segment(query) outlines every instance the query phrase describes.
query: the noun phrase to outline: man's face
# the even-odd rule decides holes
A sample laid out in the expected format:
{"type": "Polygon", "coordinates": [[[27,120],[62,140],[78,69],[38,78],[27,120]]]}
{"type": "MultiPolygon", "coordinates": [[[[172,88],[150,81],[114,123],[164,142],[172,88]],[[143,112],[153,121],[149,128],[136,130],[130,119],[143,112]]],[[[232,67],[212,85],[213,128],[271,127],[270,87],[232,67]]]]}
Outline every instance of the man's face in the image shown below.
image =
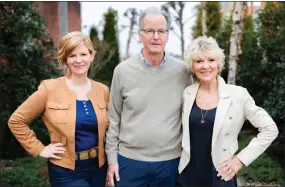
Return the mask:
{"type": "Polygon", "coordinates": [[[160,14],[153,14],[149,15],[144,16],[142,32],[140,30],[139,36],[140,40],[143,44],[144,48],[143,50],[147,53],[157,54],[164,53],[165,46],[168,40],[167,22],[164,16],[160,14]]]}

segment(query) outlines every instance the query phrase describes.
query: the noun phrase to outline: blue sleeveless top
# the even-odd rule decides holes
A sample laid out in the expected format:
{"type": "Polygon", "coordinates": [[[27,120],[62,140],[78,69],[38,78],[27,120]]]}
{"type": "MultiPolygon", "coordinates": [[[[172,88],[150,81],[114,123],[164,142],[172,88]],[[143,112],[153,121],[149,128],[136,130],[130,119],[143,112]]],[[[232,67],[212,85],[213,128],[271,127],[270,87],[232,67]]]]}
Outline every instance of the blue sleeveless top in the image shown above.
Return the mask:
{"type": "Polygon", "coordinates": [[[93,106],[90,100],[76,100],[76,119],[75,140],[75,151],[78,152],[90,149],[90,148],[98,145],[98,126],[96,114],[94,110],[93,106]]]}

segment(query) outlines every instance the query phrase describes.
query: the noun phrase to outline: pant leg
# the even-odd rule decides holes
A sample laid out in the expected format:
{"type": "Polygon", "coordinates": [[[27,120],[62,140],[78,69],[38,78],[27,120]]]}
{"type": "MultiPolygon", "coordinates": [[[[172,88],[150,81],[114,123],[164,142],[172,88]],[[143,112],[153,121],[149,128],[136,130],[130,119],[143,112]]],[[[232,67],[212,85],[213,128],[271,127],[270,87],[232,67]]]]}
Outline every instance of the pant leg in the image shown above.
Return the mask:
{"type": "Polygon", "coordinates": [[[95,168],[90,180],[89,183],[91,187],[103,187],[105,186],[107,170],[107,163],[105,163],[102,167],[98,168],[95,168]]]}
{"type": "Polygon", "coordinates": [[[115,182],[115,186],[118,187],[142,187],[147,186],[147,179],[148,167],[147,162],[144,162],[131,159],[124,157],[119,154],[118,157],[119,171],[120,181],[116,181],[114,178],[115,182]]]}
{"type": "Polygon", "coordinates": [[[49,179],[51,186],[52,187],[79,187],[77,186],[84,187],[88,187],[90,186],[87,180],[83,178],[78,178],[75,171],[59,166],[56,165],[50,162],[48,162],[48,167],[49,179]]]}
{"type": "Polygon", "coordinates": [[[177,159],[167,160],[169,161],[156,162],[150,163],[151,172],[152,174],[149,179],[149,186],[158,187],[164,187],[169,186],[173,187],[177,185],[178,170],[179,160],[181,158],[175,158],[177,159]]]}

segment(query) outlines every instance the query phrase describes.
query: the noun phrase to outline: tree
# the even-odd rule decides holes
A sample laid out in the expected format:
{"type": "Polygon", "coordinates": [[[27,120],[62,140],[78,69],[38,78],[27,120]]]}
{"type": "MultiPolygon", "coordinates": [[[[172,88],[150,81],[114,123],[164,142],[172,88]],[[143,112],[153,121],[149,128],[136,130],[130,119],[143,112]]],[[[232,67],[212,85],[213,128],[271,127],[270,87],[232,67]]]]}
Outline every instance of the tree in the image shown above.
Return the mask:
{"type": "Polygon", "coordinates": [[[94,79],[96,79],[96,76],[105,65],[109,62],[113,55],[114,55],[115,51],[106,41],[100,40],[100,38],[98,36],[98,32],[96,28],[96,27],[92,26],[90,30],[90,38],[93,44],[94,48],[94,49],[96,52],[94,60],[91,65],[91,73],[90,77],[94,79]]]}
{"type": "Polygon", "coordinates": [[[246,9],[246,2],[235,2],[233,12],[232,18],[233,20],[231,37],[230,38],[230,47],[229,66],[228,76],[227,83],[230,84],[235,84],[236,82],[236,73],[238,56],[242,53],[241,49],[241,45],[243,33],[243,21],[246,9]]]}
{"type": "Polygon", "coordinates": [[[178,2],[168,2],[162,6],[162,10],[167,14],[170,19],[174,19],[176,24],[178,25],[180,32],[180,34],[177,34],[172,26],[170,29],[172,31],[177,35],[175,36],[179,37],[181,44],[181,57],[184,57],[184,26],[186,22],[184,21],[183,20],[183,14],[185,6],[185,2],[181,2],[182,1],[178,2]]]}
{"type": "Polygon", "coordinates": [[[206,28],[205,33],[206,36],[211,36],[215,38],[217,38],[217,34],[219,31],[221,27],[221,19],[220,8],[221,10],[220,3],[218,2],[203,2],[195,8],[198,9],[198,10],[196,22],[192,29],[193,31],[193,38],[196,38],[203,35],[203,28],[202,30],[203,24],[203,6],[206,11],[204,14],[205,19],[206,17],[206,25],[203,26],[206,28]]]}
{"type": "MultiPolygon", "coordinates": [[[[18,157],[24,155],[24,150],[12,135],[10,131],[7,127],[7,122],[10,116],[24,100],[26,100],[37,88],[41,80],[59,76],[59,71],[55,68],[56,60],[56,51],[50,36],[46,33],[44,23],[42,18],[39,14],[33,2],[0,2],[0,64],[2,72],[1,71],[0,78],[1,83],[0,86],[1,93],[0,116],[1,123],[0,145],[1,151],[3,157],[18,157]],[[5,138],[5,143],[2,142],[5,138]]],[[[32,123],[32,128],[36,131],[39,138],[45,143],[49,141],[43,124],[38,119],[32,123]]]]}
{"type": "Polygon", "coordinates": [[[225,79],[223,80],[227,80],[228,72],[228,63],[229,55],[230,41],[230,37],[232,30],[232,16],[230,16],[225,18],[223,26],[220,29],[217,34],[216,39],[218,43],[220,48],[223,49],[225,56],[226,56],[225,61],[224,68],[222,72],[221,71],[221,76],[225,79]]]}
{"type": "Polygon", "coordinates": [[[260,96],[261,91],[267,88],[260,82],[260,78],[263,72],[261,67],[262,57],[262,52],[258,43],[258,36],[254,29],[254,22],[251,14],[247,14],[244,19],[243,41],[241,45],[241,50],[243,51],[239,58],[236,77],[237,79],[237,85],[240,85],[248,89],[249,93],[254,97],[255,101],[258,105],[263,105],[264,98],[260,96]]]}
{"type": "MultiPolygon", "coordinates": [[[[104,15],[104,21],[105,21],[103,33],[103,41],[107,43],[110,46],[112,46],[112,50],[114,50],[114,54],[112,56],[109,61],[107,61],[105,66],[95,75],[95,79],[96,79],[106,84],[106,85],[110,85],[112,80],[113,75],[113,71],[120,61],[119,51],[118,36],[117,20],[118,16],[116,11],[110,8],[109,9],[104,15]]],[[[103,59],[107,59],[107,54],[105,55],[103,59]]]]}
{"type": "Polygon", "coordinates": [[[264,10],[260,12],[258,16],[259,24],[259,42],[263,55],[262,68],[263,70],[259,80],[265,84],[267,88],[263,92],[264,103],[264,107],[269,111],[272,116],[276,121],[279,126],[279,131],[284,131],[285,119],[285,99],[285,88],[284,90],[285,80],[284,74],[285,70],[285,54],[284,56],[285,46],[284,47],[285,39],[284,25],[285,15],[285,7],[284,3],[280,3],[276,6],[271,2],[267,2],[264,10]]]}
{"type": "Polygon", "coordinates": [[[207,25],[206,23],[207,19],[207,15],[206,2],[201,2],[202,14],[202,35],[206,35],[207,31],[207,25]]]}
{"type": "Polygon", "coordinates": [[[138,15],[138,11],[134,8],[129,8],[124,12],[124,16],[128,18],[130,23],[129,24],[129,32],[127,41],[126,50],[125,59],[126,59],[130,56],[129,54],[129,50],[132,37],[133,37],[135,26],[138,25],[137,20],[138,15]]]}
{"type": "Polygon", "coordinates": [[[276,141],[270,146],[267,152],[273,160],[277,160],[282,165],[284,165],[284,145],[285,107],[285,92],[284,88],[285,82],[285,78],[284,74],[285,70],[285,57],[284,53],[285,49],[284,42],[285,44],[284,22],[285,18],[285,7],[283,2],[276,5],[271,2],[267,2],[265,8],[260,11],[256,20],[256,25],[252,26],[252,19],[250,16],[246,16],[244,22],[244,26],[243,41],[241,45],[243,51],[239,58],[239,62],[237,77],[237,84],[247,88],[254,99],[257,105],[265,109],[275,121],[280,131],[276,141]]]}

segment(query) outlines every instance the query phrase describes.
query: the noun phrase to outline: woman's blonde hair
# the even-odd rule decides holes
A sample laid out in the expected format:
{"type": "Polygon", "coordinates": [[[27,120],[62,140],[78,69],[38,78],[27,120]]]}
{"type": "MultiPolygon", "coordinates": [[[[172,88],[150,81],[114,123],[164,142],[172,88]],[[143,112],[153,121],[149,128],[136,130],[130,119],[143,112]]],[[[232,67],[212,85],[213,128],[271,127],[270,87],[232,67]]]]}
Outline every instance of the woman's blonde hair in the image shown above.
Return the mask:
{"type": "MultiPolygon", "coordinates": [[[[57,58],[60,65],[66,65],[66,60],[67,58],[78,45],[82,42],[83,42],[88,49],[91,56],[96,54],[96,52],[94,49],[93,44],[90,39],[89,36],[86,35],[81,32],[77,31],[73,31],[75,32],[71,32],[62,37],[59,42],[58,49],[57,58]]],[[[88,74],[91,73],[89,72],[90,68],[89,67],[88,74]]]]}
{"type": "Polygon", "coordinates": [[[225,55],[223,51],[219,46],[217,42],[213,37],[201,36],[192,41],[189,45],[186,51],[185,56],[185,60],[188,64],[188,70],[192,72],[194,76],[194,80],[195,78],[197,80],[195,75],[194,73],[193,64],[193,60],[195,60],[197,58],[206,57],[210,54],[216,56],[214,57],[218,57],[218,74],[220,74],[224,67],[225,61],[225,55]]]}

